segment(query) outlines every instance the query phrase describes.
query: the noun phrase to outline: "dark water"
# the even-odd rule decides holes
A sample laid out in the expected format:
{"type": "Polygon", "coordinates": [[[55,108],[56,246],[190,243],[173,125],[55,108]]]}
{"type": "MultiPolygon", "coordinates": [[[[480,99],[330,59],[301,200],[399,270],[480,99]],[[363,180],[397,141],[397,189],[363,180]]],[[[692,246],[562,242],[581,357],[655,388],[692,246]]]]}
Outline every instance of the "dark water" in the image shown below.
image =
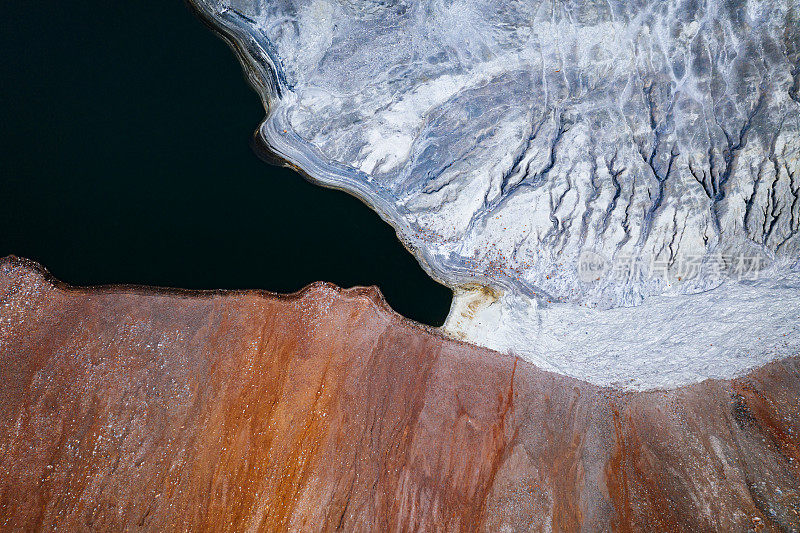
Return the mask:
{"type": "Polygon", "coordinates": [[[73,284],[130,283],[189,288],[260,288],[282,292],[294,291],[315,280],[327,280],[345,286],[377,284],[397,311],[418,321],[439,325],[448,313],[450,290],[430,280],[384,222],[357,200],[345,194],[311,185],[292,171],[262,163],[249,148],[250,135],[264,114],[257,96],[249,88],[231,51],[178,0],[96,0],[89,2],[13,2],[5,4],[0,22],[0,256],[14,254],[40,261],[58,278],[73,284]]]}

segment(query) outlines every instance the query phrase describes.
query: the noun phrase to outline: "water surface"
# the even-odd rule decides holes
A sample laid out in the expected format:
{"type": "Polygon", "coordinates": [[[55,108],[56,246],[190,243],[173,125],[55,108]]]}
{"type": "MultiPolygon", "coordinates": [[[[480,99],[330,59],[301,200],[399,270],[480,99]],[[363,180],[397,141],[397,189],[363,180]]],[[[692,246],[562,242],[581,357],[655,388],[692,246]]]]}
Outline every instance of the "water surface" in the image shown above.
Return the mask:
{"type": "Polygon", "coordinates": [[[450,290],[432,281],[396,238],[392,229],[359,201],[347,194],[310,185],[293,171],[261,162],[249,147],[250,135],[264,115],[257,95],[250,90],[232,53],[180,1],[9,3],[0,22],[2,139],[0,147],[0,256],[14,253],[43,263],[57,278],[73,284],[133,283],[186,288],[258,288],[291,293],[314,280],[327,280],[342,286],[377,284],[398,313],[436,326],[444,320],[450,304],[450,290]]]}

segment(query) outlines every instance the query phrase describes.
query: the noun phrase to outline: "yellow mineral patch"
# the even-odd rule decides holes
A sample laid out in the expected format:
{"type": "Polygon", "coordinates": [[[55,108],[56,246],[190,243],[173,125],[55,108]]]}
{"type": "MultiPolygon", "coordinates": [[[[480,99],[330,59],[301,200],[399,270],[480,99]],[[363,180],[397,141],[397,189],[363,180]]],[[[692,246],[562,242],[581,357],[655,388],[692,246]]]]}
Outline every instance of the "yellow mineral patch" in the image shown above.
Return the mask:
{"type": "Polygon", "coordinates": [[[447,334],[459,339],[464,339],[468,337],[466,330],[473,326],[476,319],[483,311],[500,299],[502,293],[494,288],[477,284],[468,284],[454,289],[454,295],[450,311],[446,320],[441,329],[447,334]]]}

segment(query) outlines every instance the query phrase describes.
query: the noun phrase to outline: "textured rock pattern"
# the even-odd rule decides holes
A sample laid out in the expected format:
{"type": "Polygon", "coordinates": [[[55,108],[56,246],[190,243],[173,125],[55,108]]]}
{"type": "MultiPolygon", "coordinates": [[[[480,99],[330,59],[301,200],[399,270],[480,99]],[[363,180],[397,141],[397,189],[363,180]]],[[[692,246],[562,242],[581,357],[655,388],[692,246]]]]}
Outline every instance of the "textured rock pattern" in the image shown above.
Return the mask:
{"type": "Polygon", "coordinates": [[[797,311],[773,320],[772,314],[800,308],[796,274],[787,274],[800,255],[800,4],[797,0],[539,1],[492,0],[357,2],[326,0],[192,0],[197,9],[235,45],[269,112],[257,135],[270,150],[320,183],[352,192],[380,212],[432,276],[456,290],[457,299],[445,328],[459,337],[507,353],[515,353],[540,366],[602,385],[625,382],[642,389],[681,385],[709,377],[731,377],[763,362],[764,354],[790,355],[794,349],[774,349],[800,322],[797,311]],[[627,344],[631,330],[668,329],[647,339],[660,341],[655,352],[627,344]],[[594,330],[590,343],[582,330],[553,335],[550,323],[610,324],[594,330]],[[695,294],[728,284],[721,295],[680,302],[682,319],[675,322],[675,295],[695,294]],[[605,309],[645,305],[648,311],[586,317],[585,306],[605,309]],[[757,287],[762,309],[737,303],[752,300],[754,288],[736,283],[754,276],[773,280],[757,287]],[[594,348],[576,358],[575,349],[594,348]],[[719,339],[705,339],[703,332],[713,332],[719,339]]]}
{"type": "Polygon", "coordinates": [[[741,255],[760,264],[798,255],[800,216],[800,4],[796,0],[538,1],[495,0],[356,2],[325,0],[194,0],[200,11],[236,42],[271,111],[259,134],[272,149],[322,183],[352,191],[380,211],[436,277],[451,286],[472,282],[557,300],[612,306],[634,304],[675,284],[688,293],[718,285],[741,255]],[[595,253],[616,264],[635,258],[655,263],[665,274],[607,275],[592,283],[576,273],[583,252],[595,253]]]}
{"type": "Polygon", "coordinates": [[[9,257],[0,266],[0,528],[26,530],[144,529],[148,530],[439,531],[710,531],[797,531],[800,526],[800,359],[784,358],[735,381],[708,381],[668,392],[619,392],[542,371],[524,361],[452,340],[418,326],[392,312],[374,289],[341,290],[318,283],[291,297],[260,293],[178,293],[132,288],[76,289],[50,283],[36,266],[9,257]]]}

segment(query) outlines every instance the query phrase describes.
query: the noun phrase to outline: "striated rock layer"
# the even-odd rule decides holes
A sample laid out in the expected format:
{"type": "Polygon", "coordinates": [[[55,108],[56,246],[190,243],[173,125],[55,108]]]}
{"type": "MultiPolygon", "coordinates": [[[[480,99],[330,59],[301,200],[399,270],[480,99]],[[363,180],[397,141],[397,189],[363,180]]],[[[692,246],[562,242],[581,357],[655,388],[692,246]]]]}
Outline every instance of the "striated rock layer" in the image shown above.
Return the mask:
{"type": "Polygon", "coordinates": [[[597,531],[796,530],[800,527],[800,358],[778,360],[734,381],[707,381],[671,391],[621,392],[540,370],[525,361],[446,338],[391,312],[376,289],[341,289],[317,283],[290,297],[258,292],[172,292],[129,287],[76,289],[52,282],[36,265],[10,257],[0,263],[0,529],[288,530],[597,531]]]}
{"type": "Polygon", "coordinates": [[[455,299],[444,329],[464,340],[521,357],[537,366],[604,386],[621,383],[640,390],[680,386],[712,378],[727,379],[798,351],[800,343],[784,345],[788,335],[800,339],[800,77],[800,0],[530,0],[190,0],[190,4],[234,47],[268,114],[255,136],[273,156],[306,173],[313,181],[357,195],[388,221],[429,274],[454,290],[455,299]]]}
{"type": "Polygon", "coordinates": [[[268,113],[257,135],[274,153],[325,185],[341,188],[364,199],[389,221],[431,274],[450,286],[477,283],[529,298],[612,307],[639,304],[643,298],[668,292],[690,294],[716,286],[730,277],[739,278],[740,260],[756,270],[800,255],[800,4],[799,0],[611,0],[597,1],[439,0],[353,1],[339,0],[190,0],[197,10],[235,46],[253,85],[263,97],[268,113]],[[616,267],[589,277],[579,275],[586,253],[616,267]],[[644,262],[644,270],[628,269],[631,260],[644,262]]]}

